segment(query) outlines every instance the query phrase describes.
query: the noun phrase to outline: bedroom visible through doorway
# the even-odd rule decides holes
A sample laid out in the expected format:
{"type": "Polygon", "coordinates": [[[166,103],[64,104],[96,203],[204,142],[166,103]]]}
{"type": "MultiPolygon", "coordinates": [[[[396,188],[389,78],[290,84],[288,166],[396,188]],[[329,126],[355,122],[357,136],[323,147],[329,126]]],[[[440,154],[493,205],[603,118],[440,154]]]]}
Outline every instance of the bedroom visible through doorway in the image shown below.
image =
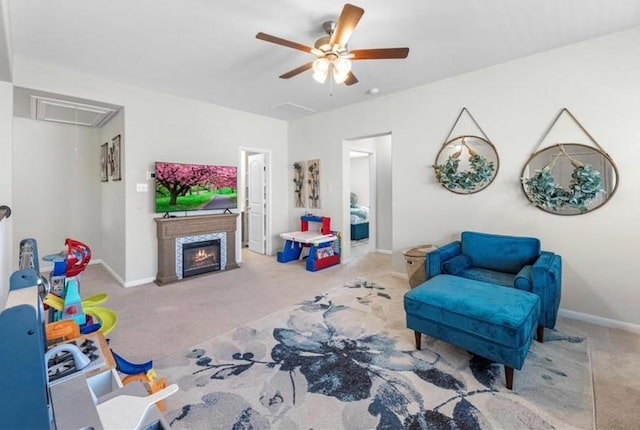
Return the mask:
{"type": "Polygon", "coordinates": [[[348,261],[355,257],[371,252],[387,253],[391,255],[392,245],[392,177],[391,172],[392,134],[380,135],[343,141],[343,226],[343,261],[348,261]]]}
{"type": "Polygon", "coordinates": [[[351,253],[354,258],[368,252],[372,251],[370,237],[371,219],[370,215],[371,207],[371,173],[370,164],[373,157],[373,153],[351,150],[349,154],[350,162],[350,171],[349,220],[351,253]]]}

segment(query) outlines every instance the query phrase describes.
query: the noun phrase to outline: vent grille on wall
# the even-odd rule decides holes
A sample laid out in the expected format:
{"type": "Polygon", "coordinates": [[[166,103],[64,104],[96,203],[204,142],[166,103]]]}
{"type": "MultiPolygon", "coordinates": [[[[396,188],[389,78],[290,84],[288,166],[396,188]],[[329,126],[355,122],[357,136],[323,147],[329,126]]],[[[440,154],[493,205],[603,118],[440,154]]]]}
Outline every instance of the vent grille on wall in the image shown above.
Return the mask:
{"type": "Polygon", "coordinates": [[[103,106],[91,105],[53,98],[31,95],[31,118],[34,119],[80,125],[92,127],[100,127],[108,121],[118,110],[103,106]]]}

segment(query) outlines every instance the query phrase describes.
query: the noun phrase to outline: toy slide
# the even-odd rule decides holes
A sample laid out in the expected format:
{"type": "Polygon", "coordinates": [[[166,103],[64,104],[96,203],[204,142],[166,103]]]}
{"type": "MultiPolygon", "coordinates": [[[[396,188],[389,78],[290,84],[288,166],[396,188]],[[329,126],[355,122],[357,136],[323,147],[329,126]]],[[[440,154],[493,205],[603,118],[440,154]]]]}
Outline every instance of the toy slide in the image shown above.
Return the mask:
{"type": "MultiPolygon", "coordinates": [[[[107,301],[108,299],[108,294],[102,293],[90,297],[81,301],[83,308],[94,307],[107,301]]],[[[53,294],[48,294],[45,298],[44,303],[58,311],[62,311],[64,306],[64,300],[58,296],[53,294]]]]}
{"type": "Polygon", "coordinates": [[[106,336],[114,329],[117,324],[118,320],[117,314],[113,311],[107,308],[96,306],[91,307],[86,307],[84,310],[85,313],[95,318],[99,322],[100,326],[100,331],[106,336]]]}
{"type": "MultiPolygon", "coordinates": [[[[98,306],[96,306],[108,300],[108,294],[102,293],[90,297],[81,301],[82,306],[86,314],[94,318],[100,325],[99,329],[106,337],[114,329],[118,321],[118,317],[116,313],[110,309],[98,306]]],[[[64,308],[64,299],[61,298],[53,294],[48,294],[44,300],[45,304],[58,311],[62,311],[64,308]]],[[[90,327],[92,328],[81,327],[81,331],[85,334],[95,331],[97,328],[90,327]]]]}
{"type": "Polygon", "coordinates": [[[153,366],[153,362],[151,361],[139,364],[135,364],[128,361],[123,358],[117,354],[112,350],[112,354],[116,362],[117,370],[128,375],[133,375],[142,373],[146,373],[151,370],[153,366]]]}

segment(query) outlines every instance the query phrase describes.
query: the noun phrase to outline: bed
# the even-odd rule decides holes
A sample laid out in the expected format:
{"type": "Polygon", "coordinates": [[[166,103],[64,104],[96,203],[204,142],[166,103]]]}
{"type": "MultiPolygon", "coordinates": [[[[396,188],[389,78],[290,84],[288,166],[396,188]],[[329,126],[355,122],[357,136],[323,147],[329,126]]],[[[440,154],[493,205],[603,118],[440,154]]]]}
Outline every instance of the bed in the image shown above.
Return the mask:
{"type": "Polygon", "coordinates": [[[361,240],[369,238],[369,208],[366,206],[359,206],[357,203],[357,196],[353,193],[351,193],[350,222],[351,240],[361,240]]]}

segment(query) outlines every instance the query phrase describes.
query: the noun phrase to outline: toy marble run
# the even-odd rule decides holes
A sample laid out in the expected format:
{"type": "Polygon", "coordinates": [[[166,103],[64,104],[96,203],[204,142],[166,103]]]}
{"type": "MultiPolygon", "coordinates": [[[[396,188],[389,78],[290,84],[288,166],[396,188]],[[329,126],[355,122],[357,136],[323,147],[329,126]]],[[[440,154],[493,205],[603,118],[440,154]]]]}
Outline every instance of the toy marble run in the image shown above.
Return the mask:
{"type": "Polygon", "coordinates": [[[51,274],[50,283],[52,292],[64,299],[63,307],[59,314],[57,319],[72,319],[80,326],[86,324],[86,315],[84,311],[79,290],[79,282],[77,278],[85,269],[91,259],[91,250],[87,245],[79,241],[68,238],[64,241],[67,249],[55,254],[44,256],[43,260],[53,262],[54,268],[51,274]]]}
{"type": "Polygon", "coordinates": [[[301,217],[301,231],[282,233],[281,236],[286,242],[283,250],[278,252],[277,259],[279,262],[284,263],[295,260],[299,260],[302,256],[303,249],[308,248],[309,253],[306,259],[306,270],[311,271],[315,271],[341,263],[339,248],[334,245],[339,242],[339,237],[331,232],[330,224],[331,220],[330,217],[315,216],[308,214],[301,217]],[[309,229],[309,223],[320,223],[320,231],[313,231],[309,229]]]}

